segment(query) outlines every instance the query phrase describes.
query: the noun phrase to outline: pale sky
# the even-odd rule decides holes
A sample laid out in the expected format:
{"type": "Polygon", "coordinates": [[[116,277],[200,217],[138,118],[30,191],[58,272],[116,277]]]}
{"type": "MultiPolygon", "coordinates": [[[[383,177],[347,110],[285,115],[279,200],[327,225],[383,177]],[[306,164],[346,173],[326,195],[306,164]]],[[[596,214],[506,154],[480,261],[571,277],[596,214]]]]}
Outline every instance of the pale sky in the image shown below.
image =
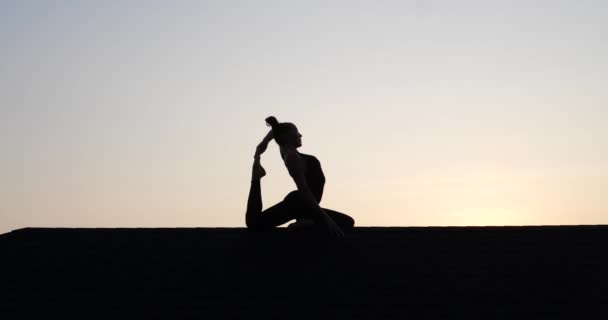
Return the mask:
{"type": "MultiPolygon", "coordinates": [[[[243,227],[254,149],[269,129],[263,120],[270,115],[296,124],[303,135],[301,151],[319,158],[327,180],[321,206],[351,215],[360,226],[560,225],[565,224],[608,224],[608,1],[558,0],[311,1],[42,1],[0,1],[0,233],[24,227],[243,227]]],[[[282,200],[295,186],[281,160],[277,146],[273,141],[261,160],[268,174],[262,181],[264,209],[282,200]]]]}

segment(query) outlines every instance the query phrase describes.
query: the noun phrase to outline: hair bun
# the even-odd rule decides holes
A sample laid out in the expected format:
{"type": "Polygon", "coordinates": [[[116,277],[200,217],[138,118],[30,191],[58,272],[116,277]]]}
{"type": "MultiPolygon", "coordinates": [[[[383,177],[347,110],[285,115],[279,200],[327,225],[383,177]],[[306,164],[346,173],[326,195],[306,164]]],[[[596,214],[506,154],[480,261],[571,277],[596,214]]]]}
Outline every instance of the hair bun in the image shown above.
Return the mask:
{"type": "Polygon", "coordinates": [[[273,128],[279,124],[278,120],[273,116],[270,116],[265,119],[265,120],[268,126],[274,127],[273,128]]]}

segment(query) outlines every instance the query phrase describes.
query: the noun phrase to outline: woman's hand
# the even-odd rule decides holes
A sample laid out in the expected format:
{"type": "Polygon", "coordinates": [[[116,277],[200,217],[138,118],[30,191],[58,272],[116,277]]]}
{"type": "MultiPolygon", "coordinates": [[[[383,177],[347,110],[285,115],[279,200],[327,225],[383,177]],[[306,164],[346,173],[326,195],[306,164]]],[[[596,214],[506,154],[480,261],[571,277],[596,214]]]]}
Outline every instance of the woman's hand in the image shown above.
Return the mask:
{"type": "Polygon", "coordinates": [[[254,158],[259,158],[262,153],[264,153],[267,148],[268,144],[273,138],[273,134],[272,130],[270,130],[263,139],[261,143],[257,146],[254,158]]]}
{"type": "Polygon", "coordinates": [[[266,151],[268,144],[268,142],[263,141],[256,147],[256,151],[254,157],[256,159],[257,159],[261,156],[260,155],[266,151]]]}

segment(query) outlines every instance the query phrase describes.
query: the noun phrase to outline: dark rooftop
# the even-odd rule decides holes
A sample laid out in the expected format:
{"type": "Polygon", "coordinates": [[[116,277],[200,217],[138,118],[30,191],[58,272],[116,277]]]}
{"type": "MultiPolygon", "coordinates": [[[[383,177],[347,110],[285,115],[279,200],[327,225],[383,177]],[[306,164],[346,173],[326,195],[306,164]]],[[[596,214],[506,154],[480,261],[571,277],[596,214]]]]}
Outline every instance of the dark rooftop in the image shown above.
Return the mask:
{"type": "Polygon", "coordinates": [[[281,228],[266,233],[256,233],[240,228],[27,228],[0,235],[1,266],[0,271],[0,319],[31,317],[119,318],[282,319],[407,319],[436,318],[539,319],[608,319],[608,225],[584,226],[468,227],[358,227],[339,240],[281,228]]]}

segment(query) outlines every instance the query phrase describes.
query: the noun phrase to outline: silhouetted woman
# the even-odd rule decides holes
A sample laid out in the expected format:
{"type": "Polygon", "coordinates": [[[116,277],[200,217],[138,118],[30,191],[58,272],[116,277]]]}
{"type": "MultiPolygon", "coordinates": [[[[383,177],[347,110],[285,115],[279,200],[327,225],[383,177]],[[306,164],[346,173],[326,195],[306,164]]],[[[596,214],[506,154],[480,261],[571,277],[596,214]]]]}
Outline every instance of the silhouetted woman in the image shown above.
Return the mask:
{"type": "Polygon", "coordinates": [[[354,220],[346,214],[320,207],[319,203],[322,197],[325,180],[319,160],[315,156],[299,153],[296,149],[302,146],[301,140],[302,136],[295,125],[291,123],[279,123],[275,117],[271,116],[266,119],[267,125],[273,127],[256,149],[252,171],[251,186],[247,204],[246,221],[247,227],[254,230],[263,230],[270,229],[283,224],[295,218],[297,222],[289,227],[301,227],[307,225],[311,228],[324,230],[333,236],[343,236],[343,230],[353,228],[354,220]],[[279,146],[281,156],[290,175],[293,179],[298,189],[291,192],[280,202],[262,212],[261,184],[260,179],[267,174],[260,163],[260,156],[266,149],[268,144],[273,138],[279,146]]]}

